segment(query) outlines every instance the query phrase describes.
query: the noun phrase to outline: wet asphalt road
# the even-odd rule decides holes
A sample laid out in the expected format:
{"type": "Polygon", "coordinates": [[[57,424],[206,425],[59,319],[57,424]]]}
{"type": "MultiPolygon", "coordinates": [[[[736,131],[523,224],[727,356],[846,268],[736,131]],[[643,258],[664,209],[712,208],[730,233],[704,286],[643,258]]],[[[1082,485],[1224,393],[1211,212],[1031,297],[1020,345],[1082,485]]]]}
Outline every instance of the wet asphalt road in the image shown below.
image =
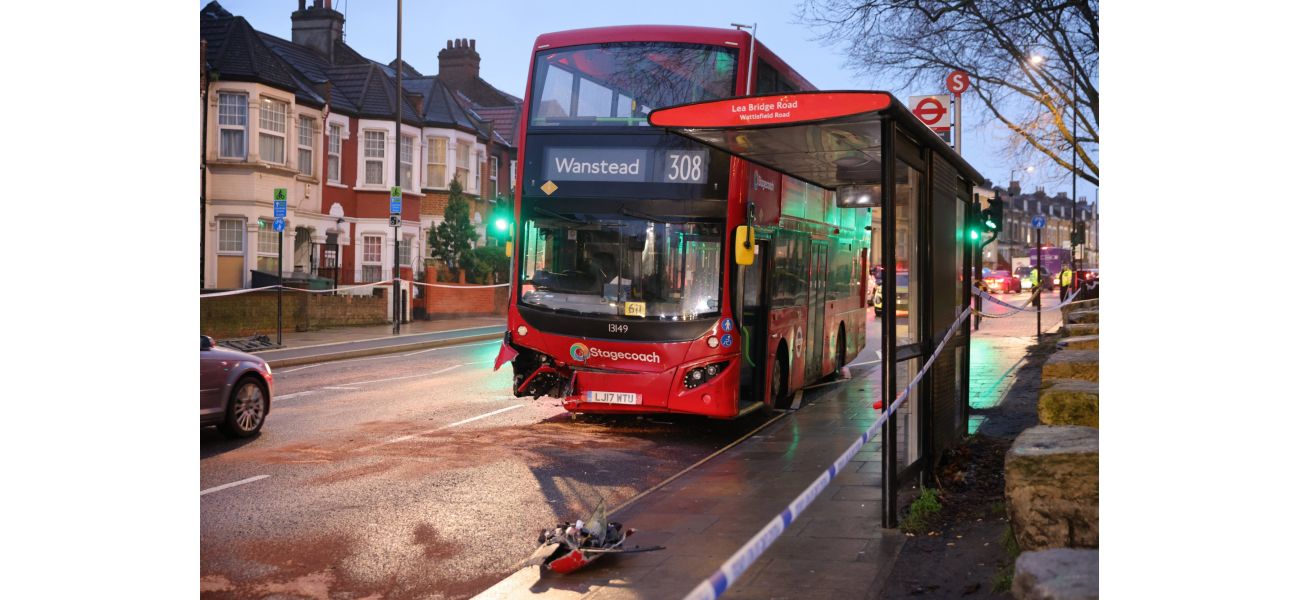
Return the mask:
{"type": "MultiPolygon", "coordinates": [[[[538,529],[587,515],[602,497],[613,508],[756,428],[766,420],[758,413],[732,422],[686,417],[572,417],[554,400],[515,399],[509,392],[509,369],[491,371],[499,342],[494,341],[276,370],[272,410],[262,434],[248,441],[227,440],[212,428],[201,430],[201,585],[204,597],[411,598],[468,598],[506,576],[535,549],[538,529]]],[[[855,361],[874,361],[879,329],[873,321],[868,348],[855,361]]]]}

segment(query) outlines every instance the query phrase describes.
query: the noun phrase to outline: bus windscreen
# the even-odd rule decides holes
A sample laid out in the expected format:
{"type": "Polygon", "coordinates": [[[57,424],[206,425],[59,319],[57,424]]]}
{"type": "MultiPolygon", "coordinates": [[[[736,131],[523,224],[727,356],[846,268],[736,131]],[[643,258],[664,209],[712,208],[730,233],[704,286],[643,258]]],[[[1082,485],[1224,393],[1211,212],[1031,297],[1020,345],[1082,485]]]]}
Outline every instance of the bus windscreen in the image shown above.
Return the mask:
{"type": "Polygon", "coordinates": [[[558,215],[528,219],[523,229],[521,304],[562,313],[641,318],[651,320],[689,320],[718,316],[721,286],[722,224],[694,222],[670,223],[619,216],[602,217],[581,222],[558,215]]]}
{"type": "Polygon", "coordinates": [[[538,54],[534,67],[530,124],[535,127],[610,126],[646,126],[648,113],[655,108],[734,96],[737,59],[737,51],[732,48],[695,44],[637,42],[602,44],[559,49],[538,54]]]}

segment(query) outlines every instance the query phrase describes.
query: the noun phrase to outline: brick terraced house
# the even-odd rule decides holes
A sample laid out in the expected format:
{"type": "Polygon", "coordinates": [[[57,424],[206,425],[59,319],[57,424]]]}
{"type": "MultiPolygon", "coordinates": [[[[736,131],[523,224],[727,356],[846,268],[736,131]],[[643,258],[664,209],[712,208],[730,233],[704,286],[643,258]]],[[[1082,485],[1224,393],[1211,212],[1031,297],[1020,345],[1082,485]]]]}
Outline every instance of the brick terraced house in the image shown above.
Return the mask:
{"type": "Polygon", "coordinates": [[[321,279],[340,286],[389,279],[393,270],[393,229],[388,225],[389,187],[400,184],[404,194],[398,263],[403,281],[422,276],[429,227],[442,219],[452,178],[460,180],[484,244],[484,224],[496,200],[513,197],[514,141],[521,102],[477,78],[478,56],[471,43],[448,42],[457,52],[439,54],[440,71],[453,71],[452,77],[422,75],[408,64],[402,64],[401,127],[395,127],[396,61],[384,64],[365,58],[343,42],[344,17],[327,1],[301,2],[292,16],[292,41],[256,31],[244,18],[231,14],[214,1],[200,11],[204,153],[203,289],[250,288],[256,271],[272,276],[281,268],[286,277],[321,279]],[[278,235],[273,230],[273,189],[289,190],[282,265],[276,265],[278,235]],[[472,70],[464,65],[472,54],[472,70]]]}

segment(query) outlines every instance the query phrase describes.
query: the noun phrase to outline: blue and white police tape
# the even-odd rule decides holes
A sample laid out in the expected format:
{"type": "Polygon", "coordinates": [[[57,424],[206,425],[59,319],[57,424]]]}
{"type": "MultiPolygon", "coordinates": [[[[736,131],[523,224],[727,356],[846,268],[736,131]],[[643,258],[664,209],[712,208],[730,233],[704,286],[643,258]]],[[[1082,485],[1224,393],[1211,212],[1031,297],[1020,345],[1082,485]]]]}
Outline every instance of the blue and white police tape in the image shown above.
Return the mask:
{"type": "MultiPolygon", "coordinates": [[[[977,295],[984,299],[994,303],[1011,309],[1016,312],[1039,312],[1059,309],[1069,304],[1075,303],[1072,301],[1083,289],[1077,289],[1061,303],[1048,307],[1040,307],[1037,309],[1031,309],[1027,308],[1028,302],[1024,305],[1018,307],[1000,300],[985,292],[976,288],[977,295]]],[[[981,316],[994,318],[1009,316],[1014,313],[996,314],[987,313],[980,311],[981,316]]]]}
{"type": "Polygon", "coordinates": [[[209,293],[200,293],[200,299],[212,297],[219,297],[236,295],[264,291],[270,291],[278,288],[288,291],[308,293],[331,293],[347,291],[357,289],[391,285],[393,280],[392,279],[351,286],[335,288],[315,290],[276,285],[209,293]]]}
{"type": "Polygon", "coordinates": [[[510,285],[509,283],[493,284],[489,285],[485,284],[467,284],[463,285],[453,284],[444,284],[417,282],[412,281],[413,284],[426,287],[449,288],[459,289],[460,288],[468,289],[505,287],[510,285]]]}
{"type": "Polygon", "coordinates": [[[849,448],[805,490],[730,557],[711,575],[699,584],[685,597],[689,600],[714,600],[719,597],[742,576],[746,569],[753,564],[828,485],[865,443],[876,435],[889,417],[893,415],[916,387],[942,350],[972,310],[969,306],[959,315],[927,361],[908,385],[865,432],[859,436],[849,448]]]}

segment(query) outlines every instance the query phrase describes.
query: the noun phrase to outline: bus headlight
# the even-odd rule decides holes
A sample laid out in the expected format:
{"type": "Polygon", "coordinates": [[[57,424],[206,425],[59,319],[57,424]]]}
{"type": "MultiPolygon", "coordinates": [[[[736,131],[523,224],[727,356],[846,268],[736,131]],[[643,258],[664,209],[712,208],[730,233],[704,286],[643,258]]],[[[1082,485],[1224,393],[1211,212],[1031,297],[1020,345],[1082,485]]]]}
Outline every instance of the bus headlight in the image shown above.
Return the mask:
{"type": "Polygon", "coordinates": [[[689,369],[685,375],[683,384],[686,389],[692,389],[701,385],[714,378],[725,370],[728,363],[723,361],[689,369]]]}

